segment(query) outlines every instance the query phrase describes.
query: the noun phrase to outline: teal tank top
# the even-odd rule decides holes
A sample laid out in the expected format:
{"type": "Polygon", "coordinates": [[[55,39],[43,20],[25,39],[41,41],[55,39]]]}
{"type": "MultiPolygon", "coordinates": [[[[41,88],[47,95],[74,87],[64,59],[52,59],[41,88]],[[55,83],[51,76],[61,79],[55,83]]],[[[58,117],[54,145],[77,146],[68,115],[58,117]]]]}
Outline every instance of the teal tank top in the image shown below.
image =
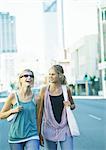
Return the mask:
{"type": "Polygon", "coordinates": [[[20,112],[19,112],[15,121],[15,122],[10,125],[9,136],[9,141],[18,141],[23,140],[36,136],[38,136],[37,124],[36,111],[36,105],[33,97],[30,101],[24,102],[20,100],[17,101],[19,101],[19,105],[23,106],[23,110],[20,112]]]}

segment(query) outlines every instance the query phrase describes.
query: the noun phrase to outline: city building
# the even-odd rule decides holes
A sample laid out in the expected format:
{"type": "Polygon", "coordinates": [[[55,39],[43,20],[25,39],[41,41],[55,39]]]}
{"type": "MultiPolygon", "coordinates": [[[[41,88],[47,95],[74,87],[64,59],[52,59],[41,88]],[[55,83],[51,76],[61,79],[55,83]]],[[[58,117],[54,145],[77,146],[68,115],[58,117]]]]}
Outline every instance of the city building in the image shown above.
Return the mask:
{"type": "MultiPolygon", "coordinates": [[[[45,58],[47,66],[53,64],[58,63],[63,65],[65,72],[65,74],[67,78],[68,84],[73,85],[75,85],[76,91],[76,95],[79,93],[79,94],[87,94],[85,95],[93,94],[91,95],[99,94],[98,92],[99,88],[92,91],[90,91],[86,85],[86,81],[84,77],[88,75],[91,80],[95,80],[97,81],[99,80],[98,61],[98,51],[97,53],[98,45],[98,37],[97,32],[94,34],[87,33],[80,38],[76,40],[75,44],[71,43],[72,36],[71,38],[72,33],[70,29],[71,28],[74,21],[75,20],[71,20],[71,16],[73,12],[74,13],[76,14],[76,9],[78,9],[79,1],[73,2],[75,1],[72,2],[74,11],[72,12],[70,8],[70,11],[68,6],[71,6],[71,2],[67,2],[69,3],[67,5],[64,0],[59,1],[53,0],[49,1],[51,2],[44,2],[44,20],[45,40],[45,58]],[[77,85],[81,84],[83,89],[81,89],[80,90],[81,86],[79,88],[79,92],[78,93],[78,88],[77,85]],[[68,21],[70,26],[67,27],[70,27],[66,29],[67,26],[65,21],[68,21]],[[85,90],[88,89],[86,93],[86,91],[82,91],[85,90]],[[68,15],[66,18],[66,14],[68,15]],[[67,35],[66,33],[67,30],[67,35]]],[[[93,7],[91,7],[95,11],[93,15],[92,19],[94,19],[92,24],[97,26],[97,19],[95,19],[95,16],[97,16],[97,10],[96,6],[93,5],[93,7]]],[[[84,5],[82,4],[83,11],[85,10],[84,6],[88,9],[85,1],[84,5]]],[[[87,12],[85,12],[86,14],[85,16],[87,20],[87,12]]],[[[75,27],[79,28],[77,29],[76,30],[80,29],[76,24],[75,27]]],[[[77,15],[75,16],[77,21],[78,23],[77,15]]],[[[86,25],[84,21],[82,23],[86,25]]],[[[90,80],[88,86],[90,86],[90,80]]],[[[88,24],[90,20],[91,19],[89,19],[88,24]]],[[[88,32],[90,31],[89,29],[88,32]]],[[[90,7],[90,3],[89,6],[90,7]]]]}
{"type": "Polygon", "coordinates": [[[64,29],[62,14],[62,5],[61,1],[53,0],[52,0],[49,2],[47,1],[43,2],[43,10],[44,26],[44,41],[45,45],[44,47],[45,55],[46,65],[45,65],[48,69],[49,67],[49,66],[58,62],[59,60],[64,58],[64,31],[63,27],[64,29]]]}
{"type": "Polygon", "coordinates": [[[99,62],[99,66],[98,64],[99,68],[99,72],[101,79],[101,88],[102,94],[105,98],[106,96],[106,2],[105,0],[101,0],[99,4],[98,2],[98,34],[99,32],[98,37],[98,46],[99,62]]]}
{"type": "Polygon", "coordinates": [[[43,2],[43,10],[44,28],[44,50],[45,66],[46,69],[47,67],[47,71],[49,67],[54,64],[61,64],[63,67],[65,71],[65,74],[67,77],[68,82],[70,82],[70,75],[71,75],[69,71],[70,67],[69,52],[70,51],[65,48],[64,25],[64,7],[63,0],[58,1],[56,0],[49,0],[51,1],[47,1],[43,2]]]}
{"type": "Polygon", "coordinates": [[[15,16],[12,16],[8,13],[10,12],[0,12],[0,88],[1,90],[8,87],[8,85],[13,78],[14,78],[15,74],[15,55],[17,51],[16,44],[16,26],[15,22],[16,24],[15,16]]]}
{"type": "Polygon", "coordinates": [[[96,35],[89,35],[82,38],[73,45],[74,46],[70,48],[71,57],[70,55],[71,65],[69,66],[71,66],[70,70],[71,74],[70,79],[71,77],[71,82],[75,87],[75,94],[78,95],[94,95],[98,94],[99,86],[98,89],[92,89],[91,85],[91,81],[95,76],[95,80],[98,81],[99,79],[98,62],[98,36],[96,35]],[[87,82],[87,86],[86,84],[87,82]]]}

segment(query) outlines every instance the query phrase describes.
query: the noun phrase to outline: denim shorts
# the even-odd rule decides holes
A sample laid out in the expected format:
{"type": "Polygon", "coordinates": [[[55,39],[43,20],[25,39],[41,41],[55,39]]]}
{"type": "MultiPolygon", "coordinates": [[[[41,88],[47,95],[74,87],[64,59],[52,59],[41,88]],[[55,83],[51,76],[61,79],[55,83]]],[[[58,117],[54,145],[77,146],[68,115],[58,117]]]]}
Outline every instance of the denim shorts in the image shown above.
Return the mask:
{"type": "Polygon", "coordinates": [[[57,150],[59,145],[60,148],[61,146],[61,150],[73,150],[73,137],[71,136],[66,136],[65,141],[60,141],[56,142],[50,141],[46,139],[44,140],[45,142],[45,150],[57,150]]]}
{"type": "Polygon", "coordinates": [[[10,147],[10,150],[40,150],[40,144],[39,140],[35,139],[27,141],[26,142],[16,143],[9,143],[10,147]]]}

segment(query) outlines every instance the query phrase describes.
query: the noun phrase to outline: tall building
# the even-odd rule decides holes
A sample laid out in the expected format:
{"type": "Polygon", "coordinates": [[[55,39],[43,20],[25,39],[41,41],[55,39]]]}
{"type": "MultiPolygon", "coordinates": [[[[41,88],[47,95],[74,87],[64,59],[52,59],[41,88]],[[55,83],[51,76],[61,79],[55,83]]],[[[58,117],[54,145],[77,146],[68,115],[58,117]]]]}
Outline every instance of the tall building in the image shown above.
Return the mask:
{"type": "Polygon", "coordinates": [[[61,14],[62,10],[62,3],[61,1],[53,0],[49,0],[51,1],[47,1],[43,2],[43,10],[44,26],[44,32],[45,32],[44,36],[44,40],[45,46],[44,44],[45,56],[46,63],[45,65],[47,68],[48,69],[50,65],[54,64],[59,62],[59,61],[64,59],[64,36],[63,32],[64,33],[63,29],[64,25],[63,27],[62,12],[61,14]]]}
{"type": "Polygon", "coordinates": [[[99,34],[98,39],[98,44],[99,42],[98,46],[99,60],[99,71],[101,78],[101,84],[103,96],[106,97],[106,1],[104,0],[103,0],[99,3],[98,8],[98,34],[99,32],[98,36],[99,34]]]}
{"type": "Polygon", "coordinates": [[[8,13],[10,12],[3,13],[5,12],[0,12],[0,87],[4,88],[8,86],[9,83],[13,78],[15,74],[15,62],[14,62],[16,51],[17,53],[16,42],[16,26],[15,21],[16,23],[15,16],[12,16],[8,13]]]}

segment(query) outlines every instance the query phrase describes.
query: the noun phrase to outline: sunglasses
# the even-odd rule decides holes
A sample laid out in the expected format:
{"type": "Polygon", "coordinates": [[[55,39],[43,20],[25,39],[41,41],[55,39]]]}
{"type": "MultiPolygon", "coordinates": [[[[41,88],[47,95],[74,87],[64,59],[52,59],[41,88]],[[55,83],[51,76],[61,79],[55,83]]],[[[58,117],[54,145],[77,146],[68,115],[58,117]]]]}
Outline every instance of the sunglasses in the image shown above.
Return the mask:
{"type": "Polygon", "coordinates": [[[26,77],[34,78],[34,75],[26,75],[28,74],[20,76],[20,78],[24,78],[22,77],[28,78],[26,77]]]}

